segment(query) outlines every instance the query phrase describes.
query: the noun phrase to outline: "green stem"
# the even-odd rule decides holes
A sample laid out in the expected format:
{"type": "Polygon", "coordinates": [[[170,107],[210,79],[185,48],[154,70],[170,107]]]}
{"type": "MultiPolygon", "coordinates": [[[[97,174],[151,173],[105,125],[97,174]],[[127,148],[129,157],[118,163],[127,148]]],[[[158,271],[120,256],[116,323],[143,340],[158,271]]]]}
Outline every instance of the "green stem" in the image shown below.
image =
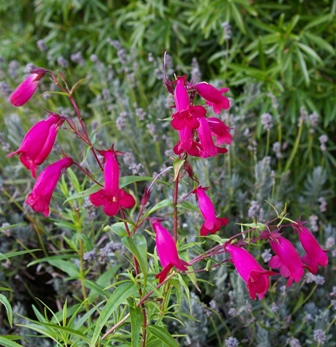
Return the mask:
{"type": "Polygon", "coordinates": [[[279,118],[278,131],[278,141],[281,145],[282,143],[282,127],[281,125],[280,120],[279,118]]]}
{"type": "Polygon", "coordinates": [[[285,167],[284,172],[290,171],[289,170],[289,169],[293,160],[294,160],[296,154],[298,150],[299,145],[302,132],[303,125],[303,121],[304,120],[300,119],[299,124],[299,131],[295,141],[294,146],[289,159],[288,160],[285,167]]]}
{"type": "Polygon", "coordinates": [[[309,164],[312,168],[313,164],[313,155],[312,151],[313,141],[313,137],[311,133],[310,132],[308,140],[308,144],[309,160],[309,164]]]}
{"type": "MultiPolygon", "coordinates": [[[[157,285],[156,284],[155,290],[152,290],[145,295],[137,304],[136,307],[138,307],[142,306],[147,299],[158,289],[171,279],[175,274],[175,272],[173,272],[165,278],[163,282],[157,285]]],[[[128,313],[125,317],[114,326],[110,329],[103,335],[102,340],[103,340],[109,335],[112,333],[119,327],[130,317],[130,313],[128,313]]]]}
{"type": "Polygon", "coordinates": [[[79,251],[80,269],[80,279],[82,292],[84,303],[85,301],[86,310],[88,311],[89,309],[87,305],[87,295],[86,288],[84,284],[85,274],[84,255],[84,246],[82,238],[80,238],[79,241],[79,251]]]}
{"type": "MultiPolygon", "coordinates": [[[[276,115],[278,126],[277,124],[278,136],[278,141],[280,145],[281,148],[282,144],[282,130],[281,119],[276,109],[276,115]]],[[[282,170],[282,164],[281,160],[278,160],[278,171],[281,172],[282,170]]]]}
{"type": "Polygon", "coordinates": [[[294,309],[292,313],[293,314],[299,309],[308,301],[315,291],[317,287],[317,283],[313,288],[312,290],[302,303],[302,304],[294,309]]]}
{"type": "Polygon", "coordinates": [[[330,328],[336,321],[336,317],[334,317],[334,318],[325,330],[326,333],[330,328]]]}
{"type": "Polygon", "coordinates": [[[267,130],[267,135],[266,150],[265,157],[267,157],[269,152],[270,140],[270,130],[267,130]]]}

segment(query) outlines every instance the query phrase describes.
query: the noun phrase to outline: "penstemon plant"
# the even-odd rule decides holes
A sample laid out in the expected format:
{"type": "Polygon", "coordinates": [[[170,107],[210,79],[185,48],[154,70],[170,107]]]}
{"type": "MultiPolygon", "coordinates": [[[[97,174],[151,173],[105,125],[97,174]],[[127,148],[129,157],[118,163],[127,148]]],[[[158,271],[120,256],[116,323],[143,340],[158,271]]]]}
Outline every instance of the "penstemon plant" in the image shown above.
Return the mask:
{"type": "MultiPolygon", "coordinates": [[[[232,138],[229,126],[215,116],[230,108],[230,100],[224,95],[229,89],[218,89],[206,82],[187,81],[187,76],[178,76],[172,80],[164,77],[164,85],[174,101],[170,123],[173,130],[178,132],[179,139],[173,148],[172,166],[161,171],[140,196],[125,188],[129,184],[151,179],[144,176],[122,177],[118,160],[123,154],[114,143],[107,143],[105,149],[97,147],[83,120],[74,95],[79,83],[69,88],[64,75],[41,68],[34,68],[27,79],[16,88],[9,99],[13,106],[20,107],[27,103],[37,90],[39,81],[47,75],[60,91],[56,92],[68,98],[76,114],[75,118],[48,111],[48,119],[39,121],[28,131],[19,148],[7,156],[19,155],[20,160],[36,180],[33,188],[24,201],[34,211],[49,216],[51,200],[62,173],[68,171],[71,182],[78,188],[78,192],[67,198],[68,203],[88,197],[94,207],[102,209],[106,218],[113,217],[114,223],[100,228],[99,232],[112,231],[120,237],[123,247],[129,251],[133,271],[120,273],[113,279],[117,270],[105,278],[103,274],[96,282],[89,280],[92,269],[85,262],[89,253],[86,245],[87,237],[81,229],[81,210],[79,205],[72,204],[73,230],[79,234],[77,240],[65,240],[76,253],[79,261],[79,267],[66,260],[57,261],[49,259],[46,251],[46,261],[66,272],[81,285],[82,295],[74,311],[67,313],[67,302],[63,308],[63,318],[52,312],[54,319],[50,321],[37,312],[38,322],[32,320],[27,327],[55,341],[59,346],[108,346],[112,345],[133,346],[178,346],[179,336],[170,333],[168,327],[169,320],[181,321],[178,308],[184,297],[192,307],[190,287],[194,286],[200,291],[196,274],[232,263],[243,280],[252,300],[262,300],[270,288],[271,278],[277,276],[288,278],[287,286],[300,282],[306,270],[315,275],[319,266],[327,266],[328,260],[326,252],[300,219],[292,220],[287,217],[286,210],[279,212],[273,207],[277,217],[262,224],[256,220],[249,224],[241,224],[241,231],[223,238],[217,233],[229,223],[228,217],[218,215],[213,202],[207,193],[211,188],[202,185],[193,168],[196,162],[223,155],[229,150],[222,146],[231,144],[232,138]],[[79,161],[62,151],[62,158],[47,166],[38,174],[39,167],[48,159],[60,130],[70,132],[87,147],[79,161]],[[199,231],[199,241],[186,243],[180,233],[179,213],[187,209],[198,211],[204,219],[199,231]],[[169,186],[173,197],[158,201],[150,208],[153,186],[172,168],[173,174],[169,186]],[[267,241],[275,254],[269,258],[269,269],[263,268],[247,248],[259,247],[267,241]],[[297,233],[305,254],[301,256],[296,248],[284,235],[290,228],[297,233]],[[97,168],[90,171],[83,163],[89,150],[97,168]],[[200,246],[205,240],[217,244],[205,250],[200,246]],[[180,196],[181,183],[190,187],[186,195],[180,196]],[[192,194],[196,197],[198,207],[187,201],[192,194]],[[160,213],[167,207],[172,208],[172,213],[160,213]],[[194,249],[197,254],[190,257],[189,249],[194,249]],[[84,176],[84,184],[79,184],[78,177],[84,176]],[[87,181],[91,182],[91,186],[84,190],[87,181]],[[172,225],[172,232],[164,225],[172,225]],[[150,247],[153,238],[156,247],[150,247]],[[79,171],[75,175],[72,168],[79,171]]],[[[63,178],[60,186],[65,195],[69,193],[63,178]]]]}

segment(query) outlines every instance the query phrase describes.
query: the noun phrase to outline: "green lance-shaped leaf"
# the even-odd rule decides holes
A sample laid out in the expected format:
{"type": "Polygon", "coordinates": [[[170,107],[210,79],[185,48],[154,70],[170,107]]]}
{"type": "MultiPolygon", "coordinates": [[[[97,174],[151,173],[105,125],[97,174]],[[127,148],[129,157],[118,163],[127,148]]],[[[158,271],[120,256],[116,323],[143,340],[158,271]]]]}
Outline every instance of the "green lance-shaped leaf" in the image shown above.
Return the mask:
{"type": "Polygon", "coordinates": [[[72,278],[78,279],[80,277],[79,274],[79,268],[74,264],[69,261],[64,260],[60,259],[46,259],[49,264],[58,268],[64,272],[66,273],[72,278]]]}
{"type": "Polygon", "coordinates": [[[239,10],[236,5],[232,2],[229,2],[229,3],[234,21],[242,32],[242,33],[246,34],[246,30],[244,24],[244,22],[241,15],[239,10]]]}
{"type": "Polygon", "coordinates": [[[71,168],[68,168],[67,171],[67,175],[69,176],[70,180],[74,187],[77,192],[80,192],[81,190],[81,186],[77,176],[71,168]]]}
{"type": "Polygon", "coordinates": [[[168,207],[172,207],[174,206],[171,199],[164,199],[154,206],[148,211],[146,212],[145,217],[146,217],[153,213],[162,208],[168,207]]]}
{"type": "MultiPolygon", "coordinates": [[[[114,224],[110,226],[106,226],[104,229],[104,231],[112,231],[121,238],[126,236],[127,234],[125,224],[124,222],[117,222],[119,223],[114,223],[114,224]]],[[[131,231],[132,229],[132,225],[129,223],[127,223],[131,231]]]]}
{"type": "Polygon", "coordinates": [[[144,287],[146,287],[147,278],[148,274],[147,248],[147,243],[146,239],[143,235],[139,234],[136,234],[131,237],[129,236],[122,238],[122,241],[126,248],[134,255],[138,262],[140,266],[142,272],[144,276],[144,287]]]}
{"type": "Polygon", "coordinates": [[[156,326],[147,326],[147,331],[151,334],[153,335],[161,341],[167,345],[165,346],[172,347],[179,347],[179,346],[175,340],[165,328],[156,326]]]}
{"type": "Polygon", "coordinates": [[[0,294],[0,303],[1,303],[5,306],[7,314],[8,320],[9,323],[12,328],[13,320],[13,315],[12,308],[9,301],[8,300],[3,294],[0,294]]]}
{"type": "Polygon", "coordinates": [[[87,80],[87,78],[83,78],[85,79],[82,79],[75,83],[75,85],[71,88],[70,93],[70,95],[72,95],[79,84],[80,84],[86,80],[87,80]]]}
{"type": "Polygon", "coordinates": [[[128,298],[136,293],[138,289],[136,284],[132,282],[122,284],[114,291],[104,307],[100,313],[99,317],[97,320],[94,332],[91,340],[90,347],[96,347],[97,342],[100,337],[101,332],[114,311],[128,298]]]}
{"type": "MultiPolygon", "coordinates": [[[[52,339],[57,342],[57,336],[59,335],[63,335],[64,333],[74,337],[78,338],[88,344],[90,341],[83,333],[78,330],[52,323],[39,322],[38,324],[31,324],[24,326],[26,327],[52,339]]],[[[19,326],[23,326],[25,325],[21,325],[19,326]]]]}
{"type": "Polygon", "coordinates": [[[0,261],[5,260],[7,260],[12,257],[16,257],[17,256],[26,254],[35,252],[41,250],[39,249],[35,249],[31,250],[28,250],[12,252],[6,253],[7,254],[0,253],[0,261]]]}
{"type": "Polygon", "coordinates": [[[297,48],[296,53],[299,63],[300,67],[304,77],[307,86],[308,85],[310,84],[310,79],[306,64],[306,63],[302,54],[300,50],[298,49],[297,48]]]}
{"type": "MultiPolygon", "coordinates": [[[[0,336],[0,345],[4,347],[21,347],[23,346],[15,342],[11,339],[12,337],[13,336],[8,337],[8,338],[4,336],[0,336]]],[[[17,338],[20,338],[18,335],[17,338]]]]}
{"type": "Polygon", "coordinates": [[[143,316],[140,308],[130,308],[131,331],[131,343],[132,347],[136,347],[140,346],[139,335],[140,337],[140,332],[143,321],[143,316]]]}

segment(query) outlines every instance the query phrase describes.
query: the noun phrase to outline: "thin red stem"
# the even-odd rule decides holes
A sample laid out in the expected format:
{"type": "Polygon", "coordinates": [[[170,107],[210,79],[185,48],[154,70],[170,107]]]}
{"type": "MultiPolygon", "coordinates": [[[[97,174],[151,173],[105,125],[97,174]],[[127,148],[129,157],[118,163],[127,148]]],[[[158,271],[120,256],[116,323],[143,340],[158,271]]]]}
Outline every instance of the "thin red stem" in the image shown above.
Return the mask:
{"type": "Polygon", "coordinates": [[[60,88],[62,92],[67,93],[72,104],[74,108],[79,122],[83,131],[83,134],[79,132],[77,134],[90,148],[93,154],[95,159],[99,166],[101,170],[102,171],[103,171],[103,167],[101,163],[98,158],[96,151],[90,139],[84,123],[81,116],[80,111],[71,93],[70,92],[68,87],[62,77],[62,79],[66,86],[66,88],[62,87],[59,83],[57,78],[56,77],[51,71],[47,70],[50,74],[56,86],[60,88]]]}
{"type": "Polygon", "coordinates": [[[87,142],[93,154],[95,159],[99,166],[102,172],[103,171],[104,171],[103,167],[99,159],[98,158],[96,151],[90,139],[88,134],[84,123],[81,116],[80,111],[72,95],[70,95],[69,98],[74,108],[79,122],[87,140],[87,142]]]}
{"type": "Polygon", "coordinates": [[[73,164],[76,166],[86,175],[95,183],[100,186],[103,187],[103,185],[94,179],[90,172],[89,172],[81,167],[79,163],[78,165],[78,163],[74,161],[73,164]]]}
{"type": "Polygon", "coordinates": [[[178,225],[178,212],[177,208],[178,200],[178,193],[179,179],[179,175],[176,176],[175,183],[173,196],[174,220],[174,239],[175,243],[177,243],[178,225]]]}

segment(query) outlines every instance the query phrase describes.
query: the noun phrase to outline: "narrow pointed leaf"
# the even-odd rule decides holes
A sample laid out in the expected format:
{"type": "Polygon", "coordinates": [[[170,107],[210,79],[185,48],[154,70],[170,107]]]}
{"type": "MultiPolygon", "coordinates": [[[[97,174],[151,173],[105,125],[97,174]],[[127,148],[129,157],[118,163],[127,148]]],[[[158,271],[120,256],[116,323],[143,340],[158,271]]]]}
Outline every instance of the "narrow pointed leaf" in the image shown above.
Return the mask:
{"type": "Polygon", "coordinates": [[[166,329],[162,327],[156,326],[150,325],[152,326],[147,326],[147,330],[148,332],[156,337],[164,343],[169,347],[179,347],[178,343],[175,340],[166,329]]]}
{"type": "Polygon", "coordinates": [[[131,336],[131,342],[132,347],[136,347],[140,346],[140,342],[139,340],[141,327],[143,322],[143,316],[140,308],[130,308],[131,331],[132,335],[131,336]]]}
{"type": "Polygon", "coordinates": [[[144,276],[145,285],[146,287],[146,284],[148,273],[147,248],[147,242],[144,236],[139,234],[136,234],[131,237],[127,236],[122,239],[122,241],[126,248],[134,255],[138,262],[140,266],[142,272],[144,276]]]}
{"type": "MultiPolygon", "coordinates": [[[[133,282],[129,282],[120,285],[112,294],[103,309],[102,309],[96,322],[95,330],[94,330],[90,345],[90,347],[95,347],[97,342],[100,337],[101,332],[104,328],[106,323],[111,317],[114,311],[128,298],[136,293],[138,289],[136,284],[132,283],[133,282]]],[[[119,322],[114,322],[115,324],[119,322]]]]}
{"type": "Polygon", "coordinates": [[[0,303],[1,303],[5,306],[7,314],[8,321],[11,327],[12,327],[13,321],[13,313],[11,305],[7,298],[2,294],[0,294],[0,303]]]}
{"type": "Polygon", "coordinates": [[[0,336],[0,345],[4,347],[21,347],[23,346],[10,339],[12,337],[11,335],[8,339],[6,336],[0,336]]]}

